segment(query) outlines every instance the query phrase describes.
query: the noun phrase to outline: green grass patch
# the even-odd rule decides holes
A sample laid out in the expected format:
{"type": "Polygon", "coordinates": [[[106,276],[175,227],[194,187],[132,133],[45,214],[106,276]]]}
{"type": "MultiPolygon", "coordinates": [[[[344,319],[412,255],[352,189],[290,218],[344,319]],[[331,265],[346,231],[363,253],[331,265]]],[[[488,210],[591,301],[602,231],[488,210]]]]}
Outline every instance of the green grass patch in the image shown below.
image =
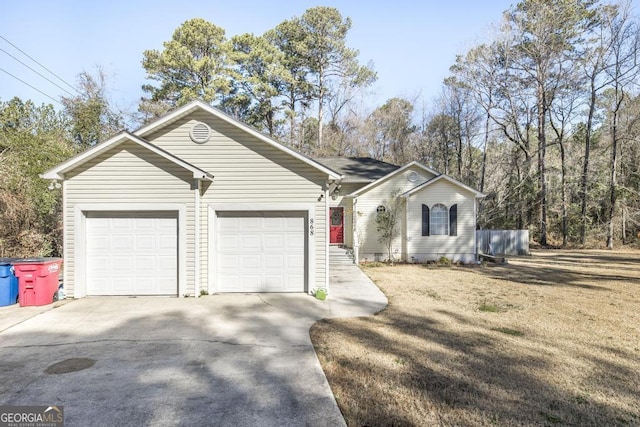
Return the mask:
{"type": "Polygon", "coordinates": [[[549,413],[545,412],[540,412],[540,416],[541,414],[546,420],[547,421],[551,423],[556,424],[562,423],[562,418],[554,414],[549,413]]]}
{"type": "Polygon", "coordinates": [[[484,312],[496,313],[501,312],[504,310],[495,304],[486,302],[483,302],[479,304],[478,310],[484,312]]]}
{"type": "Polygon", "coordinates": [[[492,328],[492,330],[505,334],[513,336],[517,336],[519,337],[524,336],[524,333],[521,331],[505,327],[495,327],[497,328],[492,328]]]}
{"type": "Polygon", "coordinates": [[[390,264],[388,264],[381,262],[376,261],[372,262],[366,262],[361,264],[361,267],[368,268],[375,268],[388,266],[390,264]]]}

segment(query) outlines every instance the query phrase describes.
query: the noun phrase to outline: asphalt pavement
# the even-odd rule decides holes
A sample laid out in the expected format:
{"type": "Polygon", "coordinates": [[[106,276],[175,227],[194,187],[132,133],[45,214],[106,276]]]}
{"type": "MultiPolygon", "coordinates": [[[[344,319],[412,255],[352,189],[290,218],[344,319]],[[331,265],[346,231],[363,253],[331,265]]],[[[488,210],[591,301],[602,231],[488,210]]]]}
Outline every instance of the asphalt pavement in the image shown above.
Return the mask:
{"type": "Polygon", "coordinates": [[[288,425],[341,426],[344,421],[311,344],[308,330],[315,321],[329,317],[350,317],[370,315],[385,308],[387,300],[375,285],[355,266],[336,266],[332,268],[329,298],[324,302],[304,294],[224,294],[193,298],[133,297],[96,297],[62,302],[42,307],[0,307],[0,405],[63,405],[66,426],[175,426],[281,426],[288,425]]]}

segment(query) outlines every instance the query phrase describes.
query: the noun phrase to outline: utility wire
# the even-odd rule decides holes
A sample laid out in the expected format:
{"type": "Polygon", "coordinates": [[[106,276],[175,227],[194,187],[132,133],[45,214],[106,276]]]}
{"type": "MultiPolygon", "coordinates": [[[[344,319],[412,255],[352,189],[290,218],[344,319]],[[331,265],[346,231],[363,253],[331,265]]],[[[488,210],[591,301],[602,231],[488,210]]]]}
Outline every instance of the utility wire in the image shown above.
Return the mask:
{"type": "Polygon", "coordinates": [[[67,93],[72,96],[74,96],[74,94],[69,91],[56,83],[39,72],[23,62],[8,52],[1,48],[0,49],[0,50],[9,56],[29,69],[43,78],[56,86],[67,93]]]}
{"type": "Polygon", "coordinates": [[[12,46],[23,54],[48,72],[62,82],[79,94],[81,94],[75,87],[68,83],[52,71],[39,62],[7,39],[1,35],[0,34],[0,38],[12,46]]]}
{"type": "Polygon", "coordinates": [[[65,105],[60,102],[60,101],[54,98],[30,84],[12,74],[5,70],[1,68],[0,67],[0,71],[4,72],[5,73],[19,81],[28,86],[57,103],[63,106],[65,105]]]}

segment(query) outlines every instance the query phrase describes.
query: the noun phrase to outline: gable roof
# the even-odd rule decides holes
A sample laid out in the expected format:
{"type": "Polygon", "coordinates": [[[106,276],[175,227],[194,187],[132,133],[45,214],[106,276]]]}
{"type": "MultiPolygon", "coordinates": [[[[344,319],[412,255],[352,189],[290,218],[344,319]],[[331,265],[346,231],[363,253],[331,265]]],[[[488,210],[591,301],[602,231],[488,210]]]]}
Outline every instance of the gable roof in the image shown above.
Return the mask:
{"type": "Polygon", "coordinates": [[[385,175],[365,186],[353,192],[349,196],[355,197],[367,191],[371,188],[388,179],[401,173],[407,169],[413,166],[420,168],[429,173],[437,176],[441,174],[416,161],[413,161],[385,175]]]}
{"type": "Polygon", "coordinates": [[[436,182],[443,180],[447,181],[468,191],[474,194],[476,198],[481,198],[486,196],[482,193],[451,177],[447,175],[441,174],[425,182],[400,195],[406,198],[411,196],[436,182]]]}
{"type": "Polygon", "coordinates": [[[60,180],[64,179],[64,174],[78,166],[125,142],[132,142],[142,147],[191,172],[192,172],[194,179],[202,179],[212,181],[214,177],[207,172],[179,158],[157,146],[126,131],[122,131],[108,140],[98,144],[49,170],[40,175],[43,179],[53,179],[60,180]]]}
{"type": "Polygon", "coordinates": [[[138,129],[132,133],[142,138],[182,118],[195,111],[200,110],[204,111],[246,132],[273,147],[284,152],[301,161],[328,175],[335,180],[341,180],[342,176],[336,171],[287,147],[253,128],[235,119],[218,109],[198,100],[194,100],[149,124],[138,129]]]}
{"type": "Polygon", "coordinates": [[[378,179],[396,170],[399,166],[371,158],[367,157],[324,157],[314,159],[343,175],[342,183],[369,183],[378,179]]]}

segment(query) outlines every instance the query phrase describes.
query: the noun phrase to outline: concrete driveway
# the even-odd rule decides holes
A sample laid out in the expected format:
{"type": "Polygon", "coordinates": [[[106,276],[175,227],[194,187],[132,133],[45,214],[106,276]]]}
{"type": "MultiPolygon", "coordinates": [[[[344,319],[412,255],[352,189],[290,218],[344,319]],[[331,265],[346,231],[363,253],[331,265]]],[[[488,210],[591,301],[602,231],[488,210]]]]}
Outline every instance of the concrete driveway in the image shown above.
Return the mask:
{"type": "Polygon", "coordinates": [[[183,425],[281,426],[288,425],[337,426],[344,422],[310,342],[308,330],[316,320],[327,317],[351,317],[375,313],[386,305],[386,298],[356,266],[332,267],[332,283],[330,299],[324,302],[305,295],[273,294],[228,294],[196,298],[120,297],[80,299],[37,314],[43,309],[10,307],[0,308],[0,404],[11,405],[64,405],[66,426],[134,425],[138,426],[183,425]],[[34,316],[11,325],[6,312],[32,309],[34,316]]]}

